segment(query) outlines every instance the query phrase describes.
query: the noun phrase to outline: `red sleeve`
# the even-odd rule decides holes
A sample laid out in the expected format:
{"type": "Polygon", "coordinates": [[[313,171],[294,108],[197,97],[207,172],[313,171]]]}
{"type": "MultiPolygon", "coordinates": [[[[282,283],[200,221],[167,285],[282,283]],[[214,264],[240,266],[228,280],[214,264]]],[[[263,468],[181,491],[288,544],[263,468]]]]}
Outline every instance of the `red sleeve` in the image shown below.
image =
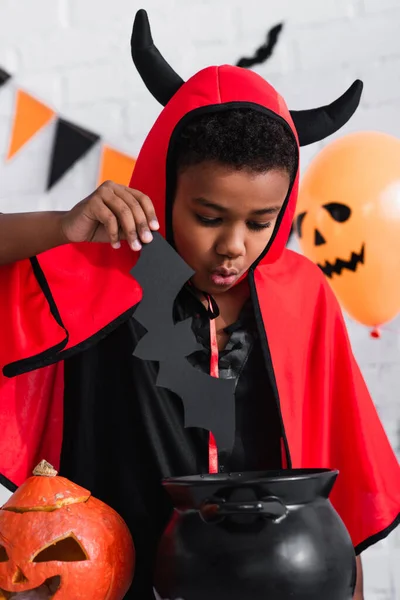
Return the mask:
{"type": "Polygon", "coordinates": [[[0,346],[0,365],[6,376],[11,376],[53,363],[64,358],[73,351],[106,334],[126,318],[141,298],[141,288],[129,273],[137,258],[125,242],[119,250],[112,249],[110,245],[85,243],[67,245],[49,251],[31,259],[0,267],[0,321],[2,325],[2,342],[0,346]]]}

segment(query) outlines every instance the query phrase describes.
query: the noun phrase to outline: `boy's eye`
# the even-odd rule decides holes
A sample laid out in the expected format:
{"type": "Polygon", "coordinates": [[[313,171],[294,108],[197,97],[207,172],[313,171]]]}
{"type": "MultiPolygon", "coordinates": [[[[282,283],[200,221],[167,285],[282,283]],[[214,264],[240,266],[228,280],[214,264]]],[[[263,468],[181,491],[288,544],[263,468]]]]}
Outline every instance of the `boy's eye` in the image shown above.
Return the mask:
{"type": "Polygon", "coordinates": [[[222,219],[220,218],[212,218],[204,217],[200,215],[196,215],[197,220],[204,225],[209,226],[214,226],[219,225],[222,221],[222,219]]]}
{"type": "MultiPolygon", "coordinates": [[[[217,218],[205,217],[200,215],[196,215],[197,220],[203,225],[211,227],[220,225],[222,222],[222,218],[217,218]]],[[[260,231],[265,229],[271,227],[271,222],[264,223],[252,222],[247,222],[247,227],[252,231],[260,231]]]]}
{"type": "Polygon", "coordinates": [[[271,222],[264,223],[252,222],[248,222],[247,225],[250,230],[254,231],[258,231],[263,230],[267,228],[271,227],[271,222]]]}

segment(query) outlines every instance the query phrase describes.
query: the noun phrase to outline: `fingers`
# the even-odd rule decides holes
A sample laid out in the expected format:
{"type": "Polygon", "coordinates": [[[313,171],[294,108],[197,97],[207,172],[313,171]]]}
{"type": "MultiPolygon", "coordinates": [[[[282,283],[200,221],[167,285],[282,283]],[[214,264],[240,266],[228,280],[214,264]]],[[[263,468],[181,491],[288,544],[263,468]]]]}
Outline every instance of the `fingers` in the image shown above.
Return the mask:
{"type": "Polygon", "coordinates": [[[145,243],[151,242],[152,238],[150,231],[145,220],[144,214],[139,204],[133,206],[131,199],[127,200],[118,195],[115,193],[108,193],[104,196],[103,201],[107,208],[111,210],[115,216],[122,234],[120,238],[125,238],[133,250],[137,251],[141,249],[141,242],[137,232],[141,232],[141,240],[145,243]]]}
{"type": "MultiPolygon", "coordinates": [[[[142,204],[143,198],[147,198],[148,202],[151,206],[150,210],[154,211],[153,206],[149,198],[138,192],[135,194],[128,192],[126,188],[122,188],[117,191],[115,195],[123,217],[125,212],[120,202],[123,202],[125,208],[130,214],[129,223],[132,218],[132,225],[130,230],[125,228],[123,218],[121,221],[121,225],[124,232],[127,236],[127,239],[133,249],[140,249],[140,243],[150,243],[153,238],[150,228],[149,219],[142,204]]],[[[128,215],[125,215],[127,219],[128,221],[128,215]]]]}
{"type": "Polygon", "coordinates": [[[113,247],[117,249],[120,245],[119,240],[125,238],[133,250],[137,251],[141,249],[143,243],[147,243],[151,242],[153,238],[151,230],[158,230],[159,226],[153,205],[150,199],[144,193],[110,182],[103,184],[100,195],[101,202],[113,215],[115,220],[111,219],[109,214],[99,208],[102,218],[107,218],[107,223],[101,221],[106,229],[113,247]]]}
{"type": "Polygon", "coordinates": [[[119,226],[117,218],[113,212],[104,203],[100,203],[96,212],[95,217],[104,227],[110,240],[112,247],[116,249],[120,247],[119,234],[119,226]]]}
{"type": "Polygon", "coordinates": [[[124,187],[126,192],[133,197],[133,199],[138,201],[142,208],[146,217],[146,219],[149,225],[150,229],[155,230],[159,230],[159,225],[158,221],[153,204],[149,197],[137,190],[132,189],[128,187],[124,187]]]}

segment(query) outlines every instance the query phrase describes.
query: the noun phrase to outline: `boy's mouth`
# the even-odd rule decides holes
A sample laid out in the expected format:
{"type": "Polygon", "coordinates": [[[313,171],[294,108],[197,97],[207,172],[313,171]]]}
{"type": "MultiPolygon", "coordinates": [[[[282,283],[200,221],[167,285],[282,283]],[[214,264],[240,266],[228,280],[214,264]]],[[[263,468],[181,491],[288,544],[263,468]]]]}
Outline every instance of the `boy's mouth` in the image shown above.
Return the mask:
{"type": "Polygon", "coordinates": [[[239,271],[235,269],[229,269],[222,267],[215,269],[211,272],[211,279],[214,285],[222,287],[228,287],[232,286],[239,277],[239,271]]]}

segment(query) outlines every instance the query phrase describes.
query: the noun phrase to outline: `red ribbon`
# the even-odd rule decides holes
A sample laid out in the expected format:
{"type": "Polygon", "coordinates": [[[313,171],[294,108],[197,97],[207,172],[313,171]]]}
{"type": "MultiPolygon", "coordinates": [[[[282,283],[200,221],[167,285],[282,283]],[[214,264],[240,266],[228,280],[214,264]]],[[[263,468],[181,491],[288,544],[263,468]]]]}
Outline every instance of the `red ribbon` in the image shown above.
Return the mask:
{"type": "MultiPolygon", "coordinates": [[[[219,376],[219,356],[218,343],[216,331],[215,319],[210,319],[210,345],[211,349],[210,366],[210,376],[218,378],[219,376]]],[[[215,439],[212,433],[210,431],[209,438],[209,473],[218,473],[219,469],[218,460],[218,451],[215,439]]]]}

